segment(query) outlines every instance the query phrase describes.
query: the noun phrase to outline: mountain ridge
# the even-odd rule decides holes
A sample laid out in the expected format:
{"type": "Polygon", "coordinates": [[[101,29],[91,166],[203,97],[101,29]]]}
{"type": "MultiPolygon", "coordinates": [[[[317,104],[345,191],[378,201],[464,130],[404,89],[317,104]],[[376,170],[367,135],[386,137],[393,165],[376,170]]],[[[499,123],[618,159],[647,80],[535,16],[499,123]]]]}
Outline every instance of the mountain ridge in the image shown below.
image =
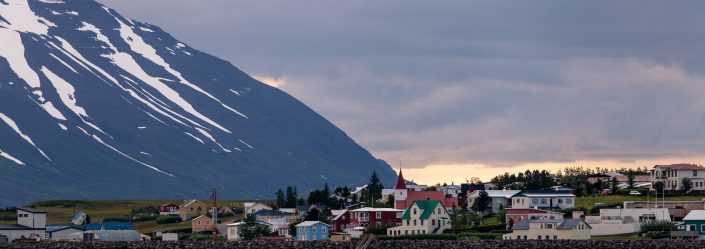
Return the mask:
{"type": "Polygon", "coordinates": [[[395,174],[388,164],[375,158],[330,122],[285,92],[257,81],[228,62],[187,46],[156,26],[128,19],[95,1],[25,0],[0,0],[0,122],[0,167],[7,170],[0,177],[0,193],[0,205],[16,205],[39,199],[194,198],[204,197],[211,187],[223,187],[223,198],[263,198],[272,196],[277,188],[295,184],[302,191],[324,185],[321,175],[329,179],[332,185],[363,184],[374,169],[386,183],[392,181],[395,174]]]}

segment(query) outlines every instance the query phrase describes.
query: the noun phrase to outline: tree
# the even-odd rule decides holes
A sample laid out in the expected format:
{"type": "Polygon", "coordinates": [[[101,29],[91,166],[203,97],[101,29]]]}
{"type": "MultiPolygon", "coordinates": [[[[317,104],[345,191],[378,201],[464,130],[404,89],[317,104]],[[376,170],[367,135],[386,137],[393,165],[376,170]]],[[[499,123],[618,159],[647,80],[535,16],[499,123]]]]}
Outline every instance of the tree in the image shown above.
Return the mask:
{"type": "Polygon", "coordinates": [[[288,185],[286,192],[286,208],[295,208],[297,205],[297,195],[295,187],[289,186],[288,185]]]}
{"type": "Polygon", "coordinates": [[[628,187],[629,189],[633,189],[635,184],[635,171],[630,169],[627,173],[627,181],[628,187]]]}
{"type": "Polygon", "coordinates": [[[475,199],[472,205],[471,209],[476,212],[484,213],[490,205],[491,201],[491,199],[486,191],[482,190],[481,190],[478,195],[475,199]]]}
{"type": "Polygon", "coordinates": [[[373,205],[375,201],[382,198],[382,189],[384,188],[380,181],[380,180],[376,171],[373,171],[372,175],[369,181],[368,186],[367,188],[370,196],[366,196],[372,199],[370,200],[372,204],[373,205]]]}
{"type": "Polygon", "coordinates": [[[681,179],[681,191],[685,192],[689,190],[693,187],[692,180],[690,178],[686,177],[681,179]]]}
{"type": "Polygon", "coordinates": [[[296,226],[297,225],[301,223],[302,222],[293,222],[289,224],[289,234],[292,238],[296,238],[297,231],[296,226]]]}
{"type": "Polygon", "coordinates": [[[653,184],[653,188],[658,192],[659,192],[663,191],[665,186],[663,182],[659,181],[653,184]]]}
{"type": "Polygon", "coordinates": [[[238,226],[238,234],[242,240],[251,240],[258,237],[262,236],[266,236],[270,235],[270,231],[267,226],[258,224],[253,214],[247,214],[243,220],[243,224],[238,226]]]}
{"type": "Polygon", "coordinates": [[[395,203],[395,199],[394,194],[391,194],[387,196],[387,201],[385,205],[386,208],[394,208],[395,203]]]}
{"type": "Polygon", "coordinates": [[[618,190],[618,181],[616,177],[613,177],[611,180],[610,186],[613,194],[618,190]]]}
{"type": "Polygon", "coordinates": [[[286,205],[286,199],[284,191],[281,189],[279,189],[276,193],[276,202],[277,208],[284,208],[286,205]]]}

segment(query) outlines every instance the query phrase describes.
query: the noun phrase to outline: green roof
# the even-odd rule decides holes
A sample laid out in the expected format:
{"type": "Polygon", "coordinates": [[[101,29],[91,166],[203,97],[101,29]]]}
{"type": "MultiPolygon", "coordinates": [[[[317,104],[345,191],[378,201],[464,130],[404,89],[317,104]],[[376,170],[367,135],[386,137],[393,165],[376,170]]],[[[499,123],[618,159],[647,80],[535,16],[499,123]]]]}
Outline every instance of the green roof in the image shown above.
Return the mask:
{"type": "Polygon", "coordinates": [[[422,210],[421,214],[420,219],[427,219],[433,214],[434,210],[440,202],[441,201],[435,200],[416,200],[407,208],[402,217],[402,219],[406,220],[410,219],[411,208],[416,204],[416,206],[422,210]]]}

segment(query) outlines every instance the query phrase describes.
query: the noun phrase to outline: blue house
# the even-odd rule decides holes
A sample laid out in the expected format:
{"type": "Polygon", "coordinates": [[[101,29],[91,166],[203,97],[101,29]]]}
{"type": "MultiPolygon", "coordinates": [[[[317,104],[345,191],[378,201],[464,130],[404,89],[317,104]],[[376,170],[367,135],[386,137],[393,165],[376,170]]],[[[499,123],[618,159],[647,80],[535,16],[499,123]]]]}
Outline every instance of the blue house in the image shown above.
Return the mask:
{"type": "Polygon", "coordinates": [[[306,221],[296,225],[297,232],[296,235],[296,240],[309,240],[307,241],[316,240],[328,240],[329,236],[329,225],[325,223],[318,221],[306,221]]]}
{"type": "Polygon", "coordinates": [[[683,222],[678,224],[677,229],[678,230],[671,233],[671,237],[674,239],[705,239],[705,210],[692,210],[683,218],[683,222]]]}

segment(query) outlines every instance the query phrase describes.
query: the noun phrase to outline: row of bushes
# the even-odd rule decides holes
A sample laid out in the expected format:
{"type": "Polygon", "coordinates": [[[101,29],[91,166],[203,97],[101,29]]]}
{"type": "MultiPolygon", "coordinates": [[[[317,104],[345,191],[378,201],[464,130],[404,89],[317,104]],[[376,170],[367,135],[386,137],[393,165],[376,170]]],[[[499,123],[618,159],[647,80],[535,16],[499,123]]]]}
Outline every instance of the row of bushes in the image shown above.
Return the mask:
{"type": "Polygon", "coordinates": [[[16,214],[14,213],[0,213],[0,221],[12,221],[17,219],[16,214]]]}
{"type": "Polygon", "coordinates": [[[490,225],[482,225],[474,227],[462,227],[458,228],[446,229],[442,233],[449,234],[470,233],[476,232],[483,233],[493,232],[500,231],[504,231],[506,227],[506,224],[502,223],[498,224],[490,225]]]}
{"type": "Polygon", "coordinates": [[[502,239],[503,233],[463,233],[457,235],[459,239],[464,240],[464,239],[473,240],[489,240],[502,239]]]}
{"type": "Polygon", "coordinates": [[[155,221],[158,224],[164,224],[177,223],[182,222],[182,219],[180,217],[172,216],[160,216],[156,218],[155,221]]]}
{"type": "Polygon", "coordinates": [[[378,239],[381,240],[456,240],[458,239],[458,235],[454,234],[417,234],[415,235],[405,235],[393,237],[391,236],[379,236],[378,239]]]}

